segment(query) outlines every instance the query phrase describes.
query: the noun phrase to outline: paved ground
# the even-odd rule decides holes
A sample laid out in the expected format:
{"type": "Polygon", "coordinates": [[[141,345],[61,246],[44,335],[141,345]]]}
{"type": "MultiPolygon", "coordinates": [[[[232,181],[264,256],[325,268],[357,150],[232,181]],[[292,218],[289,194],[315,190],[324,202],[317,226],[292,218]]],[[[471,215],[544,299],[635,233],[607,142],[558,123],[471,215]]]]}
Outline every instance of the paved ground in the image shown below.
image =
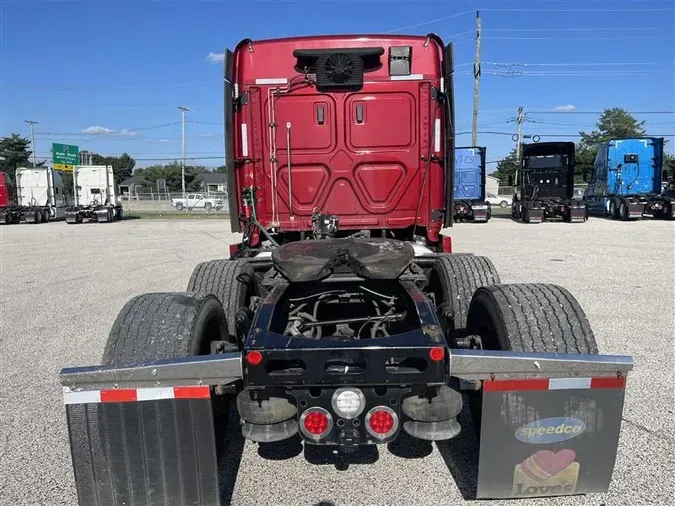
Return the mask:
{"type": "MultiPolygon", "coordinates": [[[[193,267],[200,261],[224,256],[231,239],[225,221],[189,221],[130,220],[113,224],[69,226],[62,223],[0,227],[0,291],[0,505],[75,505],[75,498],[65,422],[57,376],[61,366],[98,363],[107,334],[118,311],[129,298],[144,291],[184,290],[193,267]]],[[[568,498],[545,501],[521,501],[508,504],[585,505],[612,505],[670,504],[675,495],[674,364],[674,279],[675,225],[671,222],[617,223],[595,218],[584,224],[521,225],[506,218],[495,218],[488,224],[463,224],[451,230],[456,251],[470,251],[491,256],[504,281],[535,281],[559,283],[570,289],[587,311],[602,353],[633,354],[638,364],[629,381],[620,446],[612,487],[606,496],[568,498]]],[[[472,451],[469,435],[439,446],[406,440],[390,449],[384,448],[343,470],[337,470],[323,454],[304,455],[292,446],[268,452],[261,458],[254,443],[242,443],[233,429],[230,472],[239,471],[233,484],[233,505],[392,504],[470,504],[463,499],[465,468],[472,451]],[[241,461],[235,451],[243,446],[241,461]]]]}

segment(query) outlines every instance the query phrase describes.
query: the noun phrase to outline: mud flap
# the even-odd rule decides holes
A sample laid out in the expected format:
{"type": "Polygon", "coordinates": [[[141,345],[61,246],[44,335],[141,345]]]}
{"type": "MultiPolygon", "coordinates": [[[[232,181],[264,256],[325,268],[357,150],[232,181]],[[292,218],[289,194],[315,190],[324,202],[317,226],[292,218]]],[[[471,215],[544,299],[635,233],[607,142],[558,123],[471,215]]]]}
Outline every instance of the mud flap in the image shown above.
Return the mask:
{"type": "Polygon", "coordinates": [[[67,404],[66,409],[72,460],[79,504],[95,506],[122,504],[130,506],[151,504],[164,505],[208,505],[219,504],[219,489],[214,425],[210,398],[164,398],[159,394],[155,394],[160,400],[145,400],[141,402],[87,401],[83,404],[67,404]]]}
{"type": "Polygon", "coordinates": [[[528,208],[528,216],[527,223],[542,223],[544,218],[544,210],[541,208],[528,208]]]}
{"type": "Polygon", "coordinates": [[[488,211],[487,207],[483,207],[479,208],[473,208],[473,220],[479,222],[487,222],[488,220],[488,211]]]}
{"type": "Polygon", "coordinates": [[[617,451],[624,399],[625,379],[607,378],[540,379],[513,381],[506,380],[488,381],[484,382],[477,491],[477,499],[543,497],[607,492],[611,480],[617,451]]]}
{"type": "Polygon", "coordinates": [[[635,219],[643,217],[645,205],[641,203],[637,203],[630,202],[628,205],[628,215],[629,219],[635,219]]]}
{"type": "Polygon", "coordinates": [[[570,211],[570,222],[575,223],[580,223],[585,221],[586,213],[586,209],[584,208],[570,208],[569,213],[570,211]]]}

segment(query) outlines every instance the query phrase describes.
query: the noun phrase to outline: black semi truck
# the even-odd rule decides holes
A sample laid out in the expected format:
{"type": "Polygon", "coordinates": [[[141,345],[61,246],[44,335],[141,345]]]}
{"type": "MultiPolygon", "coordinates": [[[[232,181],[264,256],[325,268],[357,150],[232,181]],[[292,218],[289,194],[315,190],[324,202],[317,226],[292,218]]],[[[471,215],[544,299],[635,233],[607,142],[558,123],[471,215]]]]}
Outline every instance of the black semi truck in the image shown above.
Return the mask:
{"type": "Polygon", "coordinates": [[[585,222],[588,218],[588,212],[584,201],[574,197],[575,146],[573,142],[545,142],[541,143],[524,144],[522,148],[522,160],[515,181],[516,189],[512,203],[512,217],[528,223],[539,223],[545,221],[585,222]]]}

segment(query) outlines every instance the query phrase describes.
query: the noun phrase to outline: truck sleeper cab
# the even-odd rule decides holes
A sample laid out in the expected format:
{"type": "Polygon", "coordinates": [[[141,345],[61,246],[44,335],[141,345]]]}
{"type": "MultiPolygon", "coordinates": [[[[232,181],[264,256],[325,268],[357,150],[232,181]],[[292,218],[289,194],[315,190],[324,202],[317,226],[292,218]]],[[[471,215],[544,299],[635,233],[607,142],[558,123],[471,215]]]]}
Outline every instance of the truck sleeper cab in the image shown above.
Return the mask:
{"type": "Polygon", "coordinates": [[[54,171],[51,167],[18,167],[15,172],[16,188],[14,189],[4,172],[1,176],[5,191],[0,193],[0,222],[7,224],[16,224],[22,222],[37,224],[64,218],[67,204],[67,199],[63,191],[62,178],[58,171],[54,171]]]}
{"type": "Polygon", "coordinates": [[[574,196],[575,158],[575,146],[573,142],[542,142],[522,145],[522,160],[512,204],[512,217],[528,223],[538,223],[551,220],[571,222],[585,222],[588,217],[585,201],[574,196]]]}
{"type": "Polygon", "coordinates": [[[454,218],[458,221],[488,222],[491,217],[491,204],[486,199],[486,147],[456,147],[455,152],[454,201],[454,218]]]}
{"type": "Polygon", "coordinates": [[[644,138],[621,138],[611,139],[600,146],[595,159],[592,175],[587,185],[586,198],[589,213],[614,219],[631,220],[646,217],[666,219],[675,219],[675,200],[667,193],[662,191],[662,181],[668,179],[662,171],[664,138],[646,137],[644,138]]]}
{"type": "Polygon", "coordinates": [[[440,229],[452,223],[452,168],[453,136],[445,135],[453,124],[452,69],[451,47],[446,48],[437,36],[389,36],[318,36],[241,42],[233,53],[226,52],[225,122],[233,134],[226,147],[232,231],[242,231],[245,245],[257,248],[269,236],[280,242],[316,233],[317,223],[331,222],[329,229],[322,231],[338,237],[358,232],[408,240],[416,234],[423,243],[440,249],[440,229]]]}

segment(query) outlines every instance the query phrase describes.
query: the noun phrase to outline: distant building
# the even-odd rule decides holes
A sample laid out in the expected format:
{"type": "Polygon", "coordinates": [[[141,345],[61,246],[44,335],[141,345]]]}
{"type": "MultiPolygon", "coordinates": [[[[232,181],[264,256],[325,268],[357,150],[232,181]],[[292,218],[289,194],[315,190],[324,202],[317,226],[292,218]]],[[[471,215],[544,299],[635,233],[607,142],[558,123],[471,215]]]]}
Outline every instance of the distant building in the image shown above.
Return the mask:
{"type": "Polygon", "coordinates": [[[489,175],[486,175],[486,194],[498,195],[499,191],[499,185],[500,181],[499,179],[489,175]]]}
{"type": "Polygon", "coordinates": [[[150,192],[146,187],[145,179],[140,175],[134,175],[121,182],[118,186],[118,190],[120,195],[127,196],[133,196],[139,193],[150,192]]]}
{"type": "Polygon", "coordinates": [[[202,190],[208,193],[222,193],[226,192],[226,174],[223,172],[207,172],[203,174],[202,181],[202,190]]]}

